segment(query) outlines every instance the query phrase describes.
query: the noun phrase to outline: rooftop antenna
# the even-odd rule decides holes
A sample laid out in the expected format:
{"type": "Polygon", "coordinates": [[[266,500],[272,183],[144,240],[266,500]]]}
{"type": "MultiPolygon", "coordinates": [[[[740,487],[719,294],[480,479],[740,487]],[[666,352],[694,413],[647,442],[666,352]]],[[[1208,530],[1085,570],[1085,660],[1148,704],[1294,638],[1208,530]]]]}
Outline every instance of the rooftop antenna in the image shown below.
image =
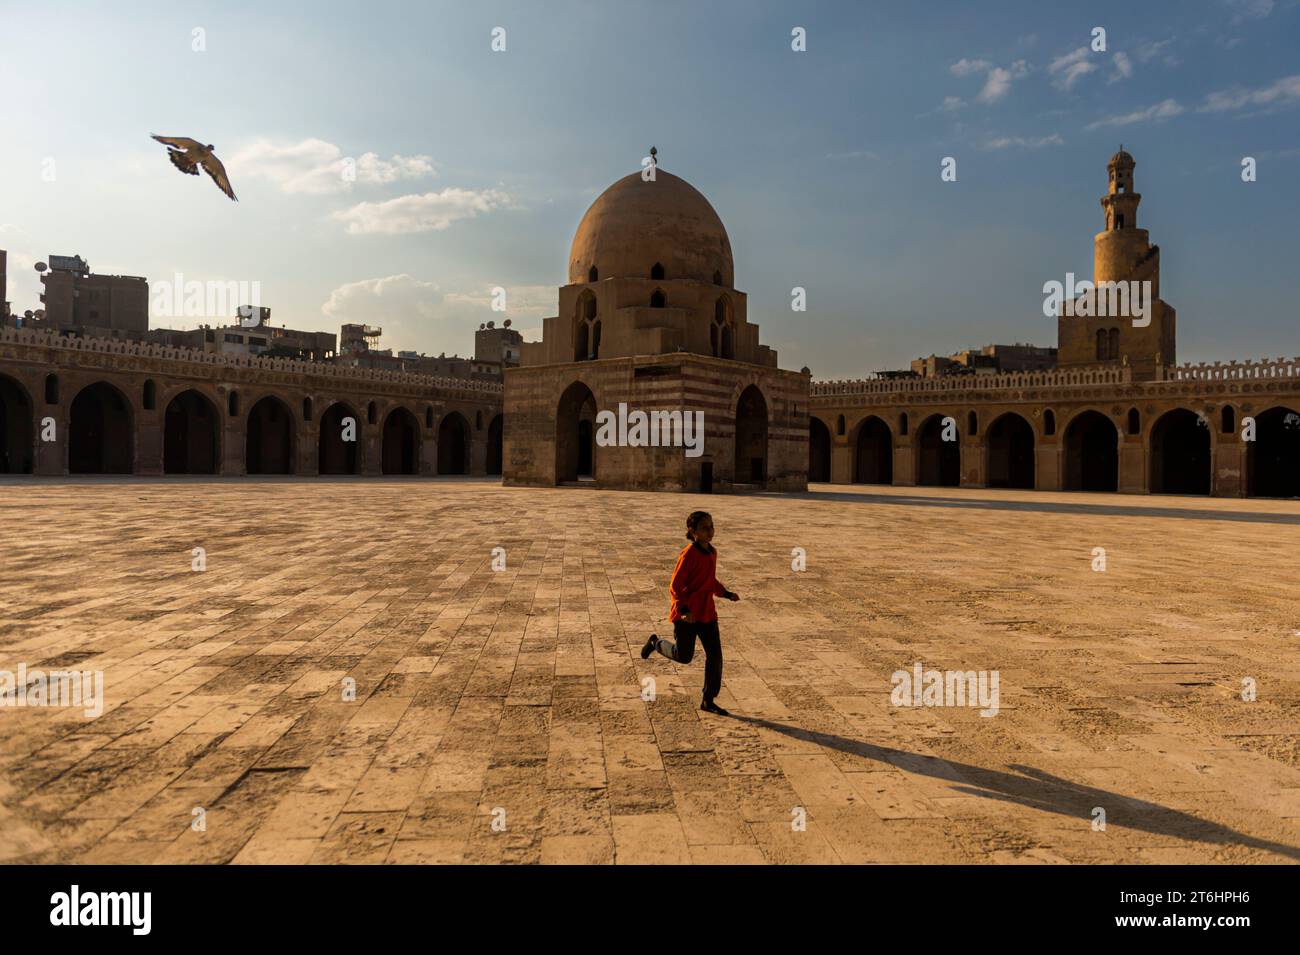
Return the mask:
{"type": "Polygon", "coordinates": [[[652,163],[657,166],[657,149],[653,145],[650,149],[650,155],[652,163]]]}

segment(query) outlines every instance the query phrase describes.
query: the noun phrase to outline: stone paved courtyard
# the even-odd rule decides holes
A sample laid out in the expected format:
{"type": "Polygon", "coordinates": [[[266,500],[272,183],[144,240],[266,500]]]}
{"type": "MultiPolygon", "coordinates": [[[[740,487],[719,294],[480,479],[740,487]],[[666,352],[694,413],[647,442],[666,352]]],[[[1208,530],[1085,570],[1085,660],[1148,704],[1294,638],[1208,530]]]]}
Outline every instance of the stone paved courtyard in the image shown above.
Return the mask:
{"type": "Polygon", "coordinates": [[[73,708],[0,708],[0,862],[199,863],[784,862],[1290,862],[1300,858],[1300,503],[827,485],[804,495],[734,497],[503,488],[480,480],[117,480],[0,482],[0,668],[102,670],[108,703],[96,720],[73,708]],[[715,514],[720,577],[744,599],[721,607],[727,719],[698,711],[703,655],[687,667],[637,653],[650,630],[666,634],[667,584],[686,512],[698,506],[715,514]],[[989,719],[970,707],[895,708],[890,675],[919,663],[943,670],[998,671],[1001,710],[989,719]],[[806,572],[791,571],[793,548],[807,550],[806,572]],[[1257,680],[1258,700],[1240,699],[1245,677],[1257,680]],[[206,549],[206,571],[190,570],[194,547],[206,549]],[[1106,548],[1106,571],[1092,571],[1095,547],[1106,548]],[[492,571],[494,547],[506,549],[506,570],[492,571]],[[1106,830],[1093,831],[1094,808],[1105,810],[1106,830]],[[653,677],[656,699],[642,700],[644,678],[653,677]],[[793,831],[796,806],[806,811],[806,829],[793,831]]]}

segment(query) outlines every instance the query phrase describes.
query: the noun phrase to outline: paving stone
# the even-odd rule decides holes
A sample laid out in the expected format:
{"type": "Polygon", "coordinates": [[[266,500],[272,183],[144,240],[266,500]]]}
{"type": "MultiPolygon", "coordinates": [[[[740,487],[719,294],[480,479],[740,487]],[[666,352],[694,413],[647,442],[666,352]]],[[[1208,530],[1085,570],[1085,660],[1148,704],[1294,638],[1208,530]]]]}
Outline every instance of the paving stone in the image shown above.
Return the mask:
{"type": "Polygon", "coordinates": [[[721,577],[745,599],[719,607],[726,659],[721,718],[698,710],[704,653],[688,666],[638,655],[647,633],[669,634],[667,582],[690,501],[678,495],[508,488],[482,481],[375,482],[377,522],[338,520],[354,504],[355,487],[313,480],[172,482],[133,480],[44,480],[5,500],[6,526],[39,523],[51,561],[34,576],[25,543],[0,548],[0,667],[99,669],[107,697],[101,716],[41,706],[0,711],[0,861],[28,863],[920,863],[1249,863],[1300,861],[1300,666],[1294,658],[1294,592],[1249,567],[1288,565],[1295,502],[1135,497],[981,490],[835,486],[803,494],[712,497],[721,577]],[[1000,674],[997,716],[970,706],[893,706],[895,676],[916,666],[1000,674]],[[246,505],[252,492],[294,519],[273,521],[246,505]],[[491,547],[507,546],[510,571],[490,571],[491,547]],[[207,571],[185,571],[196,544],[208,549],[207,571]],[[807,549],[807,571],[789,571],[790,547],[807,549]],[[1090,571],[1094,546],[1107,547],[1108,571],[1090,571]],[[1241,700],[1243,677],[1257,681],[1257,700],[1241,700]],[[192,829],[193,809],[204,809],[206,830],[192,829]]]}

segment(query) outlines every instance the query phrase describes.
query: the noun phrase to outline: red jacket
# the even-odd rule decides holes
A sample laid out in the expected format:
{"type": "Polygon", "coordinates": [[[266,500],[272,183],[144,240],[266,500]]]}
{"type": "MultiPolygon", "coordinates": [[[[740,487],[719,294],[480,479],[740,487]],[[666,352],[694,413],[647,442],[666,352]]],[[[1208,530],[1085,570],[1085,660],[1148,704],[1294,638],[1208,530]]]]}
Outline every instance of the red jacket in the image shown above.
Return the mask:
{"type": "Polygon", "coordinates": [[[711,547],[707,552],[691,542],[679,555],[670,583],[672,602],[670,610],[670,620],[676,622],[682,618],[683,613],[689,612],[695,623],[708,623],[718,620],[713,597],[725,595],[728,591],[716,578],[717,551],[711,547]]]}

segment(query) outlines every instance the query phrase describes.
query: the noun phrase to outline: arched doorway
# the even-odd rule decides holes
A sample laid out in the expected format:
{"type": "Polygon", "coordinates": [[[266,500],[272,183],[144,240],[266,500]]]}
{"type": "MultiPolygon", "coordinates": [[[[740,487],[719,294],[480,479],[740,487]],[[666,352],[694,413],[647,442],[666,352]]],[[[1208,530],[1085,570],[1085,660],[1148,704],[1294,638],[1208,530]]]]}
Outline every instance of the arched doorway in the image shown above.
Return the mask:
{"type": "Polygon", "coordinates": [[[465,418],[459,412],[451,412],[444,416],[439,426],[437,442],[438,446],[437,467],[437,474],[468,474],[469,425],[465,418]]]}
{"type": "Polygon", "coordinates": [[[556,418],[556,484],[596,478],[596,449],[594,439],[595,419],[597,411],[594,395],[586,385],[575,381],[565,390],[558,404],[556,418]]]}
{"type": "Polygon", "coordinates": [[[1019,414],[1008,412],[995,420],[989,427],[986,433],[987,463],[986,472],[986,484],[992,488],[1034,489],[1035,485],[1035,438],[1032,426],[1019,414]]]}
{"type": "Polygon", "coordinates": [[[164,474],[216,474],[219,470],[219,448],[220,422],[216,408],[208,398],[198,391],[191,389],[177,394],[168,404],[164,415],[163,442],[164,474]]]}
{"type": "Polygon", "coordinates": [[[486,454],[486,475],[501,475],[503,470],[503,415],[497,414],[489,424],[486,454]]]}
{"type": "Polygon", "coordinates": [[[1152,493],[1208,495],[1211,489],[1211,442],[1209,422],[1186,409],[1176,409],[1161,416],[1152,428],[1150,439],[1150,489],[1152,493]]]}
{"type": "Polygon", "coordinates": [[[765,486],[767,472],[768,413],[766,401],[757,385],[749,385],[741,394],[737,403],[735,431],[735,446],[733,483],[765,486]]]}
{"type": "Polygon", "coordinates": [[[355,410],[345,403],[336,401],[320,417],[318,441],[318,473],[322,475],[349,474],[359,474],[360,421],[355,410]]]}
{"type": "Polygon", "coordinates": [[[81,390],[73,401],[70,411],[69,442],[69,472],[74,473],[132,473],[134,460],[132,411],[126,397],[114,387],[104,382],[98,382],[81,390]]]}
{"type": "Polygon", "coordinates": [[[1066,490],[1102,492],[1115,492],[1118,488],[1118,430],[1110,418],[1095,410],[1088,410],[1077,416],[1071,421],[1064,434],[1064,485],[1066,490]]]}
{"type": "Polygon", "coordinates": [[[917,484],[923,486],[939,486],[954,487],[960,485],[960,448],[955,424],[951,430],[952,440],[944,440],[944,415],[936,414],[930,416],[917,431],[917,484]]]}
{"type": "Polygon", "coordinates": [[[858,426],[854,446],[854,464],[853,483],[876,484],[892,484],[893,443],[891,428],[881,419],[874,415],[868,417],[858,426]]]}
{"type": "Polygon", "coordinates": [[[1248,495],[1258,497],[1300,497],[1300,414],[1288,407],[1275,407],[1255,416],[1255,440],[1247,443],[1248,495]]]}
{"type": "Polygon", "coordinates": [[[0,473],[19,474],[32,472],[34,451],[32,403],[26,391],[18,381],[7,376],[0,376],[0,451],[0,473]]]}
{"type": "Polygon", "coordinates": [[[830,482],[831,454],[831,435],[828,426],[816,416],[810,416],[809,456],[808,477],[809,482],[830,482]]]}
{"type": "Polygon", "coordinates": [[[251,474],[294,474],[294,437],[293,417],[287,405],[277,397],[268,395],[259,400],[250,410],[246,424],[246,473],[251,474]]]}
{"type": "Polygon", "coordinates": [[[384,420],[381,435],[381,467],[384,474],[414,475],[419,473],[419,431],[417,419],[407,408],[399,406],[390,410],[384,420]]]}

